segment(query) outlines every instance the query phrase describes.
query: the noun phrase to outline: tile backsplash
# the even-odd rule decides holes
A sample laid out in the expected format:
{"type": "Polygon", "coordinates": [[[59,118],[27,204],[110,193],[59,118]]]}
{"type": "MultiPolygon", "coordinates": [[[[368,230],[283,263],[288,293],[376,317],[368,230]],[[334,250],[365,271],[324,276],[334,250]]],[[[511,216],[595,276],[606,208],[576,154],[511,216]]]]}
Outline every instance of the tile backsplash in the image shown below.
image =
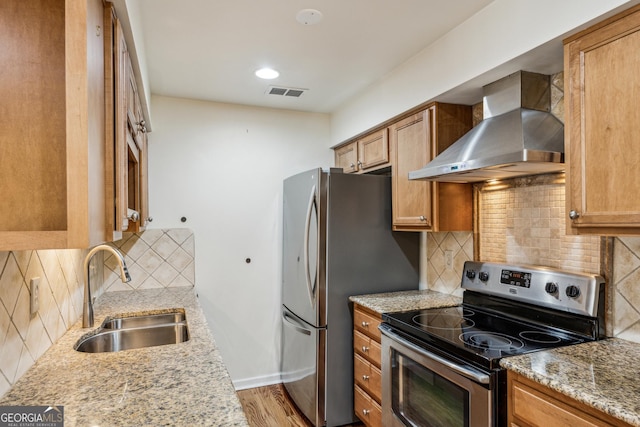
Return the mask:
{"type": "Polygon", "coordinates": [[[427,233],[427,287],[428,289],[454,295],[461,296],[460,279],[462,275],[465,261],[474,259],[473,232],[439,232],[437,233],[427,233]]]}
{"type": "Polygon", "coordinates": [[[614,288],[613,307],[614,318],[613,331],[614,336],[640,343],[640,237],[619,237],[614,239],[613,268],[613,276],[612,280],[614,288]]]}
{"type": "Polygon", "coordinates": [[[107,256],[105,260],[104,279],[104,291],[111,291],[170,287],[195,286],[195,249],[193,232],[189,229],[153,229],[138,233],[124,233],[122,239],[112,244],[124,254],[132,281],[123,284],[120,279],[119,268],[113,255],[107,256]]]}
{"type": "MultiPolygon", "coordinates": [[[[0,397],[35,363],[42,354],[68,330],[82,316],[83,282],[83,263],[87,250],[35,250],[29,251],[0,252],[0,397]],[[40,276],[39,309],[35,315],[30,315],[30,279],[40,276]]],[[[137,234],[125,233],[123,239],[112,244],[124,254],[132,278],[131,282],[122,285],[116,272],[118,268],[112,255],[105,258],[105,252],[99,252],[94,256],[91,280],[94,296],[106,291],[185,286],[194,286],[195,281],[194,248],[194,237],[192,231],[187,229],[168,229],[164,230],[150,230],[137,234]]]]}
{"type": "Polygon", "coordinates": [[[511,185],[507,188],[493,190],[490,184],[485,185],[479,193],[479,261],[542,265],[580,273],[600,273],[600,236],[579,236],[567,235],[565,229],[565,193],[564,180],[557,181],[553,175],[534,178],[517,178],[510,181],[511,185]],[[537,185],[527,185],[536,179],[537,185]]]}

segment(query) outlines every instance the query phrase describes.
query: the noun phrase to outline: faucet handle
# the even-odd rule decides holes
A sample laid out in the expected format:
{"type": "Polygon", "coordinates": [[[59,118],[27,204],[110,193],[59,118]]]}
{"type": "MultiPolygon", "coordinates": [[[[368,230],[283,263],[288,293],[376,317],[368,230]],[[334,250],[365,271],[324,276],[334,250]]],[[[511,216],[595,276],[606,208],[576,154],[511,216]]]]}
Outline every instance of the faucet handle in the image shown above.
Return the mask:
{"type": "Polygon", "coordinates": [[[131,281],[131,277],[130,275],[127,267],[126,264],[123,264],[122,273],[123,271],[123,282],[129,282],[131,281]]]}

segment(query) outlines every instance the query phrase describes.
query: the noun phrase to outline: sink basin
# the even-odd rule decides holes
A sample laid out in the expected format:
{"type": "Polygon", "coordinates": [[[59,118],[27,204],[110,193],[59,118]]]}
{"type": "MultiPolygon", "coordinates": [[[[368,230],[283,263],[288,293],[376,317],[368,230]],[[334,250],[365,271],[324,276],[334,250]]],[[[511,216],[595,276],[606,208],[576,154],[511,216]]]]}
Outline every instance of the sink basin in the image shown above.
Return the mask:
{"type": "Polygon", "coordinates": [[[126,317],[109,318],[95,331],[80,338],[73,348],[80,352],[94,353],[111,352],[181,343],[189,340],[189,333],[184,310],[168,313],[126,317]]]}
{"type": "Polygon", "coordinates": [[[171,312],[173,313],[168,313],[148,315],[127,317],[116,317],[105,320],[101,326],[102,329],[122,329],[153,326],[160,325],[178,323],[186,321],[186,317],[184,312],[171,312]]]}

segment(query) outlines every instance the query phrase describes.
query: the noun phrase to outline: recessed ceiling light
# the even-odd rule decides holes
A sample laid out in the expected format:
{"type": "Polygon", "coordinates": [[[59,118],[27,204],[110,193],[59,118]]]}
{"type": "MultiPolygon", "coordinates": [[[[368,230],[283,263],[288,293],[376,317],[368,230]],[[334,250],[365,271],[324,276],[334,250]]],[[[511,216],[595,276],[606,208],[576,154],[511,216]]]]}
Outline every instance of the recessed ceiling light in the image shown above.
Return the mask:
{"type": "Polygon", "coordinates": [[[255,72],[255,75],[260,78],[265,79],[274,79],[278,77],[279,76],[279,72],[273,69],[269,68],[261,68],[255,72]]]}
{"type": "Polygon", "coordinates": [[[323,19],[323,15],[320,11],[313,9],[303,9],[298,12],[296,16],[296,20],[301,24],[306,25],[313,25],[318,23],[323,19]]]}

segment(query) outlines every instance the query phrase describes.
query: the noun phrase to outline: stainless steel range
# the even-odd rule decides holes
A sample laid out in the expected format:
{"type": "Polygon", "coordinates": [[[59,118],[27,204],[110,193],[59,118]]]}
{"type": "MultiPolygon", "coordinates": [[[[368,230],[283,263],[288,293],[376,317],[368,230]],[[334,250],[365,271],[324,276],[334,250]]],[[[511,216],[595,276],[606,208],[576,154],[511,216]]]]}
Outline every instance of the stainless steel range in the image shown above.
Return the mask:
{"type": "Polygon", "coordinates": [[[541,267],[465,262],[461,285],[464,290],[462,306],[383,314],[382,337],[383,425],[388,426],[477,427],[506,426],[506,371],[499,366],[500,358],[556,347],[596,340],[604,337],[604,280],[601,276],[570,273],[541,267]]]}

